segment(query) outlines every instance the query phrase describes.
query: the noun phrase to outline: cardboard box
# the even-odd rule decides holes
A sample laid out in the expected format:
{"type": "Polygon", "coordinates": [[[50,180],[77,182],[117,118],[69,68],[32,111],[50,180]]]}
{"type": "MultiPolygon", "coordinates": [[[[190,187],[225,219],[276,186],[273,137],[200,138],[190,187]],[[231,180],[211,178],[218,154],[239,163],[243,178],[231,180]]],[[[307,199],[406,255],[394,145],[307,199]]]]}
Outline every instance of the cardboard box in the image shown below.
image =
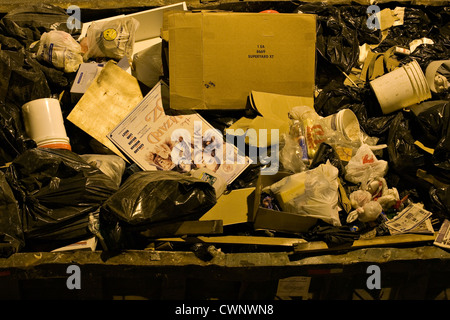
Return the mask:
{"type": "MultiPolygon", "coordinates": [[[[266,229],[280,232],[295,233],[303,233],[307,231],[318,222],[318,219],[298,214],[288,212],[269,209],[261,207],[258,202],[258,207],[255,213],[254,222],[254,229],[266,229]]],[[[258,200],[261,198],[262,189],[278,181],[291,174],[286,172],[280,172],[274,175],[261,175],[258,181],[256,192],[256,196],[258,200]]]]}
{"type": "Polygon", "coordinates": [[[79,68],[70,91],[71,95],[71,99],[73,103],[76,103],[82,96],[86,91],[94,78],[99,74],[104,65],[103,63],[82,63],[79,68]]]}
{"type": "Polygon", "coordinates": [[[264,92],[306,97],[313,97],[315,80],[316,52],[316,16],[308,14],[237,13],[223,12],[180,12],[170,11],[164,17],[162,34],[164,40],[168,40],[168,64],[170,84],[170,108],[179,110],[196,109],[245,109],[248,95],[252,90],[264,92]]]}

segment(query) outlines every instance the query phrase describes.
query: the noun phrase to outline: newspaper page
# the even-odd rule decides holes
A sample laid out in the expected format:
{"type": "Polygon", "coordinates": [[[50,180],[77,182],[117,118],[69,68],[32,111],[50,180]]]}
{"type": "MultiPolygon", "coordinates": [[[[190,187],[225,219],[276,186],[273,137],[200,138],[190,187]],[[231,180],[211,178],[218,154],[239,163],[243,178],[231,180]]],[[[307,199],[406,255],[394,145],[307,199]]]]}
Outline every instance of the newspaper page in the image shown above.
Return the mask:
{"type": "Polygon", "coordinates": [[[229,184],[233,181],[248,167],[251,162],[250,158],[239,153],[236,146],[227,142],[220,131],[213,127],[202,117],[198,113],[167,115],[163,106],[162,88],[165,84],[160,81],[144,98],[129,115],[124,118],[108,135],[109,139],[143,170],[152,170],[156,168],[160,170],[174,170],[180,172],[188,172],[196,169],[205,168],[213,172],[229,184]]]}
{"type": "Polygon", "coordinates": [[[424,209],[420,206],[416,204],[410,204],[395,217],[385,223],[388,228],[394,230],[394,232],[406,233],[416,228],[428,219],[432,214],[432,213],[424,209]]]}
{"type": "MultiPolygon", "coordinates": [[[[429,217],[428,219],[427,219],[416,227],[407,232],[409,233],[420,234],[434,234],[434,231],[431,220],[429,217]]],[[[391,235],[399,234],[405,232],[400,232],[393,229],[389,229],[391,235]]]]}
{"type": "Polygon", "coordinates": [[[441,247],[441,248],[450,249],[450,221],[446,219],[443,222],[434,242],[434,245],[441,247]]]}

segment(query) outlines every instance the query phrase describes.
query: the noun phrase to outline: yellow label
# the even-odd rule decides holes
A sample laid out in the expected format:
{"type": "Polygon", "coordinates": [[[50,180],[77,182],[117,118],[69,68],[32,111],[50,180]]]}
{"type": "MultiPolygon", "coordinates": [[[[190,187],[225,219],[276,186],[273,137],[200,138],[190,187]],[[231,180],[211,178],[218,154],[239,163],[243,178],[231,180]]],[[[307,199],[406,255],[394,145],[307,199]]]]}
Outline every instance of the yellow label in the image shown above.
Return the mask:
{"type": "Polygon", "coordinates": [[[106,29],[103,33],[103,36],[105,40],[110,41],[114,40],[117,36],[117,31],[115,29],[109,28],[110,29],[106,29]]]}

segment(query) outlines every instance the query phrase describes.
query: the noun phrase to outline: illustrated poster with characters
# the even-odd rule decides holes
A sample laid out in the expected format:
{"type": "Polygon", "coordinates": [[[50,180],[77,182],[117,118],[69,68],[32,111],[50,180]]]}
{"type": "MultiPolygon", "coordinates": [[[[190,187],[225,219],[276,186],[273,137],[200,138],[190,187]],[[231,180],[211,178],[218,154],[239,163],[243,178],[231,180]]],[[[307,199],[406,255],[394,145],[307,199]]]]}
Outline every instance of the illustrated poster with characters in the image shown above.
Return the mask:
{"type": "Polygon", "coordinates": [[[109,133],[108,138],[124,153],[143,170],[174,170],[180,172],[186,172],[205,167],[220,176],[229,184],[233,181],[248,167],[251,162],[249,158],[239,153],[236,146],[225,141],[221,132],[213,127],[197,113],[174,115],[167,115],[164,110],[161,91],[163,83],[159,81],[130,114],[109,133]]]}

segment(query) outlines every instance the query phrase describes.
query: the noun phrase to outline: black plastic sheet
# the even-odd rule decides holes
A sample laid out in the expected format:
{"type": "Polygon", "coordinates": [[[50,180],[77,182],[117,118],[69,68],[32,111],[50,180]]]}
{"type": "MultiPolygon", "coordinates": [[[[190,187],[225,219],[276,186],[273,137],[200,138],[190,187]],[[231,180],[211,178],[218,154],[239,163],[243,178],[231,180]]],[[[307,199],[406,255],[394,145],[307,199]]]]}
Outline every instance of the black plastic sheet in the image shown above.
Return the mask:
{"type": "Polygon", "coordinates": [[[6,177],[18,201],[21,214],[22,228],[26,241],[43,240],[69,240],[91,235],[88,229],[89,214],[97,213],[102,204],[118,189],[114,181],[95,167],[87,163],[76,154],[67,150],[33,148],[26,151],[16,158],[8,168],[6,172],[6,177]]]}

